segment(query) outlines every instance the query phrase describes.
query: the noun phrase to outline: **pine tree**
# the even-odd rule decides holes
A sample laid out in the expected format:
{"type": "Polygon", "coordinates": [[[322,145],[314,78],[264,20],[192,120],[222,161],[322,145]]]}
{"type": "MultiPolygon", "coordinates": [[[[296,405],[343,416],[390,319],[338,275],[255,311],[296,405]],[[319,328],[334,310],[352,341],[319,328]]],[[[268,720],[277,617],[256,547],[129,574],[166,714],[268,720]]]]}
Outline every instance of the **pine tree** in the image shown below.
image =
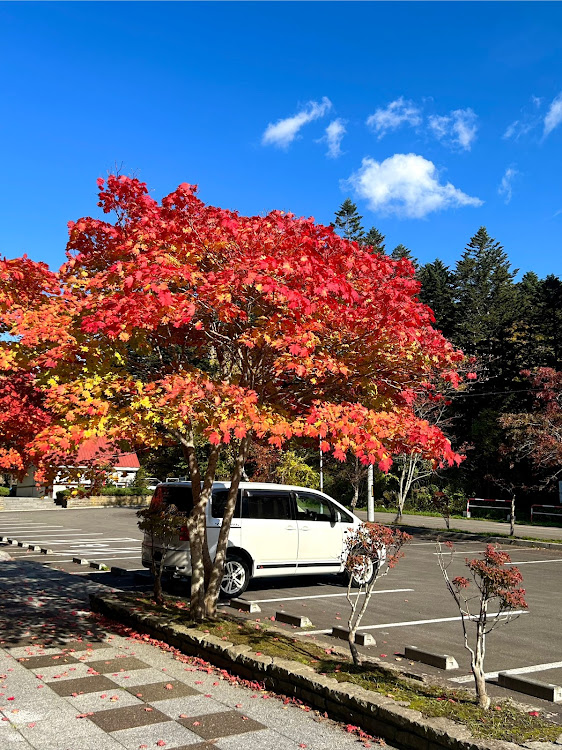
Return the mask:
{"type": "Polygon", "coordinates": [[[391,257],[395,260],[408,259],[417,269],[418,263],[417,259],[413,257],[411,251],[404,245],[400,243],[400,244],[395,247],[391,253],[391,257]]]}
{"type": "Polygon", "coordinates": [[[542,328],[549,351],[542,365],[548,365],[557,370],[562,370],[561,360],[562,356],[562,280],[550,273],[541,283],[542,328]]]}
{"type": "Polygon", "coordinates": [[[541,366],[554,364],[548,334],[545,329],[549,324],[545,317],[544,282],[539,279],[536,273],[528,271],[516,285],[517,307],[517,316],[512,329],[512,336],[518,370],[531,369],[541,366]]]}
{"type": "Polygon", "coordinates": [[[373,252],[381,254],[385,253],[385,236],[374,227],[372,227],[367,234],[364,239],[363,244],[369,248],[371,248],[373,252]]]}
{"type": "Polygon", "coordinates": [[[516,393],[519,370],[513,333],[517,316],[517,294],[514,279],[516,272],[512,268],[502,245],[490,236],[485,227],[481,227],[470,240],[455,268],[454,281],[456,315],[451,340],[467,354],[477,356],[481,368],[479,378],[471,388],[470,398],[459,399],[457,409],[458,419],[456,423],[457,438],[472,444],[474,449],[468,455],[463,469],[474,492],[493,492],[492,487],[486,485],[486,477],[495,482],[501,472],[498,462],[499,450],[503,438],[498,420],[502,413],[513,410],[513,403],[519,398],[516,393]]]}
{"type": "Polygon", "coordinates": [[[357,205],[348,198],[341,204],[339,209],[335,214],[335,220],[334,225],[345,239],[358,242],[362,242],[365,236],[364,230],[361,221],[363,217],[358,214],[357,205]]]}
{"type": "Polygon", "coordinates": [[[508,330],[516,316],[516,298],[514,280],[517,270],[511,270],[510,262],[501,244],[489,236],[485,227],[481,227],[468,243],[461,258],[457,263],[454,274],[454,281],[458,313],[456,329],[453,336],[454,342],[470,354],[485,356],[499,355],[508,330]]]}
{"type": "Polygon", "coordinates": [[[433,310],[436,321],[435,325],[448,337],[454,329],[456,312],[454,300],[454,275],[441,260],[437,259],[432,263],[427,263],[418,270],[417,277],[421,284],[419,299],[433,310]]]}

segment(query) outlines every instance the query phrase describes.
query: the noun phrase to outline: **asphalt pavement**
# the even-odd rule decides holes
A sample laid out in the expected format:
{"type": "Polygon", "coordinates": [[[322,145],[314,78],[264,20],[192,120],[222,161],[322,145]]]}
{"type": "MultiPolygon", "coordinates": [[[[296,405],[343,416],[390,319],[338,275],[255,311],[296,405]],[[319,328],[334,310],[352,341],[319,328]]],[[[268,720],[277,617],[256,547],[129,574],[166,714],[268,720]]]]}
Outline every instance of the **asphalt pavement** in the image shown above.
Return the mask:
{"type": "MultiPolygon", "coordinates": [[[[377,641],[364,652],[391,661],[404,662],[404,647],[408,645],[454,656],[460,668],[446,673],[422,664],[408,664],[409,670],[461,686],[471,684],[468,655],[463,646],[459,614],[442,580],[436,558],[435,540],[444,526],[442,518],[407,516],[404,520],[411,523],[413,539],[406,549],[406,556],[388,576],[379,580],[361,628],[377,641]],[[423,524],[436,525],[435,529],[418,529],[423,524]]],[[[58,572],[65,571],[82,580],[130,589],[143,585],[132,575],[118,579],[109,573],[101,573],[72,563],[72,554],[76,553],[111,566],[127,567],[132,571],[141,569],[139,533],[134,510],[113,508],[0,514],[0,536],[9,528],[11,535],[25,542],[35,540],[48,545],[53,554],[46,555],[16,547],[5,547],[17,561],[39,563],[58,572]]],[[[562,548],[544,549],[504,546],[523,574],[529,609],[507,626],[493,631],[488,638],[486,666],[491,691],[501,695],[509,694],[496,685],[497,672],[509,670],[530,678],[562,685],[562,658],[559,624],[562,613],[562,548]]],[[[243,598],[260,606],[261,613],[243,616],[263,619],[275,618],[278,611],[307,616],[313,624],[312,628],[302,629],[281,625],[293,634],[335,643],[331,638],[332,627],[346,627],[349,608],[346,587],[337,576],[295,576],[253,580],[243,598]]],[[[466,573],[465,559],[481,555],[487,539],[469,539],[458,533],[455,543],[454,575],[466,573]]],[[[452,525],[468,532],[501,533],[509,529],[507,524],[471,519],[454,519],[452,525]]],[[[517,533],[551,539],[562,533],[561,529],[517,526],[517,533]]],[[[543,709],[561,716],[562,706],[538,702],[543,709]]],[[[176,586],[176,593],[187,594],[187,583],[176,586]]],[[[377,514],[377,520],[389,522],[389,514],[377,514]]],[[[510,694],[519,700],[528,700],[524,695],[510,694]]]]}
{"type": "MultiPolygon", "coordinates": [[[[510,531],[510,524],[506,521],[498,521],[475,517],[470,519],[464,518],[450,518],[450,528],[467,533],[509,535],[510,531]]],[[[562,541],[562,527],[542,526],[516,523],[514,538],[520,538],[544,540],[562,541]]],[[[401,524],[405,526],[419,527],[441,531],[446,530],[445,520],[441,517],[406,514],[402,516],[401,524]]],[[[379,523],[391,524],[395,517],[395,513],[375,512],[375,521],[379,523]]],[[[361,510],[356,513],[362,519],[367,520],[367,513],[361,510]]]]}

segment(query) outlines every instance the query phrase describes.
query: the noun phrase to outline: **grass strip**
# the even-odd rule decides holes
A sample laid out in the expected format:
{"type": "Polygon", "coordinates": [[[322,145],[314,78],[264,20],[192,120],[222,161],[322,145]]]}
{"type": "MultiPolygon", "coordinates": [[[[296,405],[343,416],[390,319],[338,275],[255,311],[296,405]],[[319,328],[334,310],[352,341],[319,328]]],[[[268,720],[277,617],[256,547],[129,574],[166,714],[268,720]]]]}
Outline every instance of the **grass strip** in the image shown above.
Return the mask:
{"type": "Polygon", "coordinates": [[[240,621],[236,616],[222,613],[220,619],[196,624],[189,620],[189,605],[183,598],[165,595],[165,606],[158,606],[150,596],[129,595],[125,594],[122,601],[130,603],[133,609],[142,608],[143,612],[165,617],[170,621],[220,638],[235,645],[248,645],[256,654],[293,660],[311,667],[318,673],[334,678],[341,682],[350,682],[402,702],[410,708],[419,711],[424,717],[443,717],[464,725],[478,738],[503,740],[519,743],[530,741],[555,741],[562,735],[562,726],[548,720],[541,712],[525,712],[508,700],[493,702],[489,711],[479,708],[473,695],[467,691],[450,689],[417,681],[402,676],[396,668],[371,662],[360,668],[328,648],[272,630],[273,622],[261,619],[240,621]]]}

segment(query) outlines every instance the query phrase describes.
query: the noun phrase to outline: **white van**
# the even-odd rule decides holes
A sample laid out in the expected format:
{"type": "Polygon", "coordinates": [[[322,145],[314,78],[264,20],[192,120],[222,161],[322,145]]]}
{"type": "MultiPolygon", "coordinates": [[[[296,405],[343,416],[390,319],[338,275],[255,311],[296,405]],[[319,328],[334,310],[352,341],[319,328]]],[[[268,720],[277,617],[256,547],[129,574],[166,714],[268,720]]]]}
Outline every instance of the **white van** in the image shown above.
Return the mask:
{"type": "MultiPolygon", "coordinates": [[[[221,584],[221,594],[228,598],[240,596],[245,590],[251,578],[299,575],[340,574],[344,572],[347,553],[347,540],[363,522],[333,499],[321,492],[301,487],[266,483],[241,482],[229,535],[224,577],[221,584]]],[[[154,557],[163,567],[164,573],[187,577],[191,576],[189,538],[186,526],[174,544],[163,554],[163,549],[154,543],[154,557]]],[[[208,543],[212,560],[215,552],[229,488],[230,482],[214,482],[212,490],[212,497],[206,509],[208,543]]],[[[190,482],[177,481],[158,484],[152,503],[174,504],[181,513],[189,514],[193,505],[190,482]]],[[[364,565],[354,573],[353,584],[370,581],[376,572],[376,566],[366,559],[364,565]]],[[[142,548],[142,564],[150,569],[153,551],[150,535],[145,533],[142,548]]]]}

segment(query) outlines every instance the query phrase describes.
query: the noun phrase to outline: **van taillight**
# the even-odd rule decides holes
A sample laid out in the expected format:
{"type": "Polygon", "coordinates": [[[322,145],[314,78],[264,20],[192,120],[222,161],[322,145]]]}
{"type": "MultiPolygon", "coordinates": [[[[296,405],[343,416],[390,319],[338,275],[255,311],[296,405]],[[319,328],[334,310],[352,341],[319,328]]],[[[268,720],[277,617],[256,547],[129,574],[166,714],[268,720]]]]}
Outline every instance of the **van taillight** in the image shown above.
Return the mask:
{"type": "Polygon", "coordinates": [[[188,527],[185,525],[180,528],[179,536],[179,540],[182,541],[189,541],[189,531],[188,527]]]}

